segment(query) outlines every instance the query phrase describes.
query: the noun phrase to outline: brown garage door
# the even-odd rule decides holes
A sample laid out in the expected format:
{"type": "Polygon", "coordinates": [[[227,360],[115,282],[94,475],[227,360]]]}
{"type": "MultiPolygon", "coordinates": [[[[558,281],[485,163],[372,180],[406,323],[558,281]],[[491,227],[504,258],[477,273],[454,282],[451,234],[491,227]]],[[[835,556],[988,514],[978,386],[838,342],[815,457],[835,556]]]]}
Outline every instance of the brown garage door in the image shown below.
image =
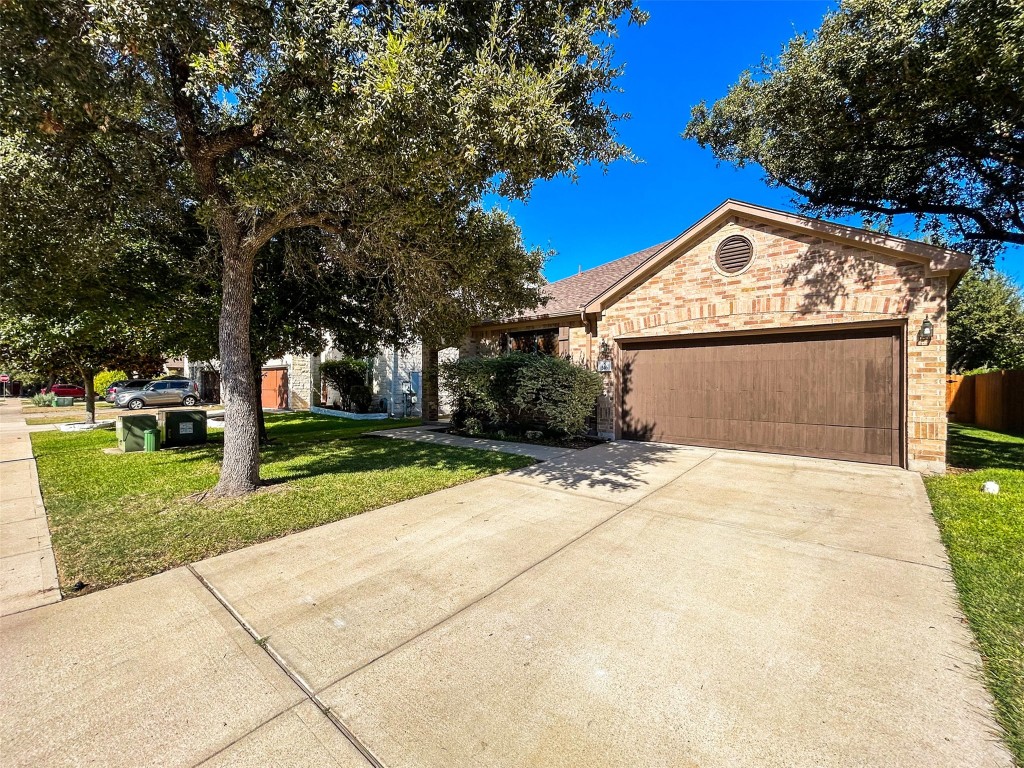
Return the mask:
{"type": "Polygon", "coordinates": [[[900,345],[898,328],[868,330],[736,337],[679,342],[648,342],[624,346],[622,365],[622,425],[624,438],[842,459],[901,465],[900,345]]]}
{"type": "Polygon", "coordinates": [[[288,409],[288,382],[287,369],[281,368],[279,369],[264,369],[262,376],[261,398],[263,408],[272,409],[288,409]]]}

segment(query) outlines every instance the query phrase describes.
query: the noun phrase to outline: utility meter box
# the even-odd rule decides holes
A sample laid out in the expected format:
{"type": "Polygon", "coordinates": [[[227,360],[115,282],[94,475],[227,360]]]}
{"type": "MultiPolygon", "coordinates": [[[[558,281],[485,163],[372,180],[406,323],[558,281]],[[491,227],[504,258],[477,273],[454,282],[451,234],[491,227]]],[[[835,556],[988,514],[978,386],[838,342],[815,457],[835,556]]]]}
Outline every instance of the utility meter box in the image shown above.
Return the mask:
{"type": "Polygon", "coordinates": [[[207,415],[205,410],[176,410],[161,410],[158,416],[161,441],[161,445],[165,447],[171,447],[204,444],[207,439],[207,415]]]}
{"type": "Polygon", "coordinates": [[[157,429],[157,417],[152,414],[126,414],[117,417],[116,426],[116,434],[119,448],[125,452],[140,452],[145,450],[145,430],[157,429]]]}

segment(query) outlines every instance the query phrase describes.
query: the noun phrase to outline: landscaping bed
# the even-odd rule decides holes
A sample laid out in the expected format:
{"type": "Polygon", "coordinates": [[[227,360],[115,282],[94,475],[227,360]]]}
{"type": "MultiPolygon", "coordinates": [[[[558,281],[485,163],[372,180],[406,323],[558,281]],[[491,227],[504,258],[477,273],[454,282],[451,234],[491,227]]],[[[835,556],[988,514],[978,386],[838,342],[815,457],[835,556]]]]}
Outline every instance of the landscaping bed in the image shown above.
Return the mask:
{"type": "Polygon", "coordinates": [[[948,550],[962,607],[978,642],[983,659],[986,681],[994,696],[998,719],[1006,733],[1006,740],[1019,765],[1024,766],[1024,438],[955,424],[950,425],[948,450],[951,473],[925,481],[944,544],[948,550]],[[1001,491],[995,495],[980,492],[983,482],[996,481],[1001,491]]]}
{"type": "Polygon", "coordinates": [[[589,448],[602,444],[606,441],[582,435],[562,437],[547,436],[543,435],[532,437],[499,432],[473,433],[463,430],[449,429],[445,432],[453,435],[471,438],[531,444],[578,450],[589,448]]]}
{"type": "Polygon", "coordinates": [[[204,496],[216,483],[222,448],[222,431],[211,429],[209,445],[147,454],[104,452],[116,446],[116,437],[110,430],[80,433],[40,432],[31,435],[63,593],[73,595],[141,578],[180,565],[323,524],[488,475],[524,466],[533,460],[519,456],[395,440],[358,439],[364,432],[419,423],[415,420],[395,420],[385,424],[318,416],[306,412],[266,415],[270,444],[260,454],[265,487],[255,494],[240,499],[220,500],[204,496]]]}

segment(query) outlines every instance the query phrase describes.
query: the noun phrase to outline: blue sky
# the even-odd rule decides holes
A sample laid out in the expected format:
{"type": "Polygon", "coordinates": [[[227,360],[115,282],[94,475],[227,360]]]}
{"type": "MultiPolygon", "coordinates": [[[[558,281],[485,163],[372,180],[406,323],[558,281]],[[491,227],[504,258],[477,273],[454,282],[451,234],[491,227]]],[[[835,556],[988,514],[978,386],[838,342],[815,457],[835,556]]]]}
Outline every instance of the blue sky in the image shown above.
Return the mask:
{"type": "MultiPolygon", "coordinates": [[[[544,271],[552,281],[674,237],[728,197],[792,211],[791,192],[769,188],[762,180],[759,167],[736,170],[732,165],[717,166],[710,152],[681,137],[693,105],[722,96],[743,70],[755,67],[764,54],[775,56],[795,33],[814,31],[831,4],[814,0],[786,1],[715,0],[641,0],[641,6],[650,12],[650,20],[644,28],[625,27],[616,43],[616,60],[627,66],[618,84],[624,91],[608,97],[614,111],[631,113],[632,119],[617,124],[621,139],[644,163],[617,162],[604,174],[600,168],[583,168],[577,184],[562,178],[537,184],[527,205],[491,196],[485,203],[500,206],[512,214],[522,229],[526,244],[558,251],[544,271]]],[[[1024,247],[1000,259],[998,266],[1024,282],[1024,247]]]]}

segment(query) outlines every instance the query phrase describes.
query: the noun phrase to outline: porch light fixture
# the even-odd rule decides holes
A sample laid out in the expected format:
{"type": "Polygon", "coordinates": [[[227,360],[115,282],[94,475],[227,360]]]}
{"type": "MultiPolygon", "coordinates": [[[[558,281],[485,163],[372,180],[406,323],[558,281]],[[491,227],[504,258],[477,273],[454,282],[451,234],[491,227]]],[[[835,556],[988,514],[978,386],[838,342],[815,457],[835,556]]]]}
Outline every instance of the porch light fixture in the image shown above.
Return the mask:
{"type": "Polygon", "coordinates": [[[601,359],[606,359],[610,358],[611,354],[611,347],[606,339],[601,339],[600,346],[599,355],[601,359]]]}
{"type": "Polygon", "coordinates": [[[933,337],[934,330],[932,322],[927,318],[923,320],[923,321],[918,334],[918,341],[925,344],[929,343],[933,337]]]}

